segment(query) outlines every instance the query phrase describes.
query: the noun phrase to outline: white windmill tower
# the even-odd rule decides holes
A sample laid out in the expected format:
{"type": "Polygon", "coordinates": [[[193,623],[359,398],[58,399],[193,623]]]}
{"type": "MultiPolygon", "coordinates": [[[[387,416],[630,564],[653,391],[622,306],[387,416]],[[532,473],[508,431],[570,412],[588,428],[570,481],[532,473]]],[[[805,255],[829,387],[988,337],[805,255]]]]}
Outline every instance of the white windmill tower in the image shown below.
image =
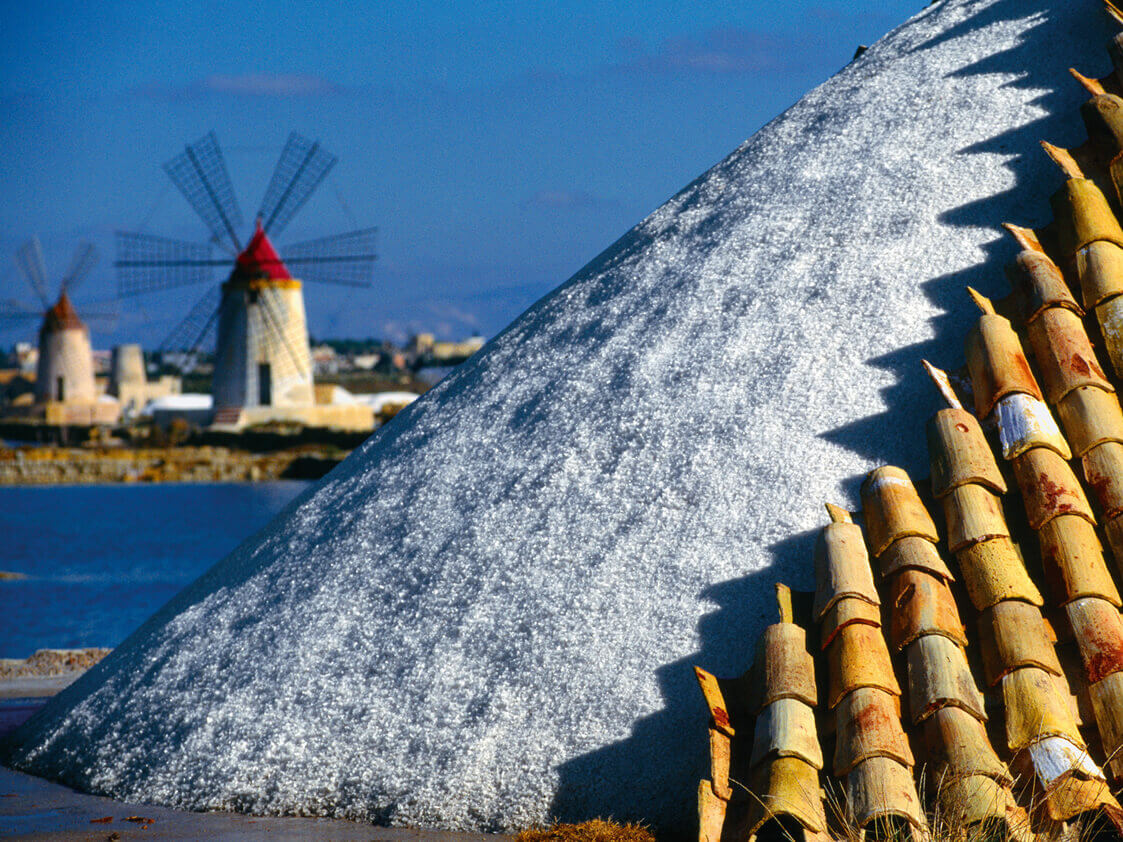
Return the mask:
{"type": "Polygon", "coordinates": [[[287,268],[297,266],[304,281],[370,287],[376,227],[287,246],[283,262],[269,238],[284,229],[338,160],[317,143],[291,133],[278,162],[257,215],[254,233],[244,247],[236,234],[242,219],[226,165],[213,131],[165,165],[166,172],[211,231],[211,241],[199,245],[140,233],[117,232],[119,295],[130,296],[174,287],[212,281],[212,266],[230,266],[230,258],[212,258],[214,246],[232,246],[233,269],[224,282],[210,288],[162,345],[160,349],[196,351],[217,322],[213,384],[215,423],[235,427],[272,420],[294,420],[313,425],[370,428],[374,422],[357,406],[316,405],[302,284],[287,268]]]}
{"type": "MultiPolygon", "coordinates": [[[[8,300],[0,310],[0,323],[9,324],[39,319],[37,376],[34,388],[34,402],[49,423],[110,423],[116,420],[117,405],[98,396],[89,331],[72,304],[69,294],[89,273],[97,261],[97,251],[91,243],[81,243],[77,246],[68,271],[60,282],[58,298],[52,304],[41,245],[37,237],[33,237],[17,250],[16,264],[41,303],[42,309],[8,300]]],[[[110,312],[96,312],[95,317],[114,317],[110,312]]]]}

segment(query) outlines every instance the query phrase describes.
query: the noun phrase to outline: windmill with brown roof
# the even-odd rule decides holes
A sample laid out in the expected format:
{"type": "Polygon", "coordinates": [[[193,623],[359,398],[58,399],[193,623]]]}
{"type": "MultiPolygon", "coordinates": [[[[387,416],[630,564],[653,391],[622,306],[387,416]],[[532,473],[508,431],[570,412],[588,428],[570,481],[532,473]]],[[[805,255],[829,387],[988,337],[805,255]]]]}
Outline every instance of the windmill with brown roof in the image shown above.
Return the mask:
{"type": "MultiPolygon", "coordinates": [[[[49,293],[50,285],[40,243],[37,237],[31,237],[16,253],[16,265],[38,299],[42,309],[12,300],[0,304],[0,326],[10,326],[41,319],[38,340],[39,353],[34,394],[35,407],[44,412],[48,423],[112,423],[117,417],[117,402],[99,400],[95,379],[92,351],[87,324],[79,317],[69,295],[89,273],[97,262],[97,250],[91,243],[78,243],[66,273],[59,283],[58,297],[52,302],[49,293]]],[[[108,311],[90,311],[94,318],[116,318],[116,313],[108,311]]]]}

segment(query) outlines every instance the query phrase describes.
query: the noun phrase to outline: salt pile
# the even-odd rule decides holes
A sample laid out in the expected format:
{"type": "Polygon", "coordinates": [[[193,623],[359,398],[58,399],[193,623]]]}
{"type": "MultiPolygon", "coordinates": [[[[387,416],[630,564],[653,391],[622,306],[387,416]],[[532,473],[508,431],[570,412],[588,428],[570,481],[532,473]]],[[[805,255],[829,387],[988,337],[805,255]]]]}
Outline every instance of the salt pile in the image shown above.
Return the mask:
{"type": "Polygon", "coordinates": [[[964,284],[995,294],[1005,289],[1001,266],[1015,251],[995,227],[1003,219],[1035,224],[1049,219],[1047,196],[1062,182],[1037,146],[1038,139],[1078,145],[1076,110],[1085,97],[1066,68],[1103,75],[1110,27],[1096,2],[956,1],[934,5],[884,39],[652,214],[376,436],[263,531],[197,581],[18,733],[5,754],[17,767],[104,794],[188,808],[328,814],[454,829],[513,830],[552,816],[642,818],[671,833],[692,831],[695,788],[706,767],[705,713],[690,666],[735,674],[751,661],[748,644],[770,618],[773,581],[810,588],[810,531],[824,522],[823,500],[857,506],[857,476],[885,461],[926,474],[922,422],[938,404],[918,365],[922,356],[957,366],[971,311],[964,284]]]}

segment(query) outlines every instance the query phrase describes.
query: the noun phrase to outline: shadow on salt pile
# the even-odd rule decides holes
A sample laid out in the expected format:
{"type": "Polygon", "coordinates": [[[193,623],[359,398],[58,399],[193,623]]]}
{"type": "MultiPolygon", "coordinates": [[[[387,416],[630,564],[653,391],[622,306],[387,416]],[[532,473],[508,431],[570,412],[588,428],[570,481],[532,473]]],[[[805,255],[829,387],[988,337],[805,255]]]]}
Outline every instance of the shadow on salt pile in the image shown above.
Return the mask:
{"type": "MultiPolygon", "coordinates": [[[[1005,221],[1037,227],[1052,220],[1048,198],[1063,185],[1064,176],[1048,159],[1040,145],[1042,139],[1068,146],[1078,146],[1086,140],[1078,113],[1086,95],[1080,85],[1066,73],[1057,73],[1058,62],[1041,61],[1039,39],[1024,38],[1018,46],[992,55],[952,74],[950,78],[1008,74],[1012,67],[1022,68],[1021,76],[1002,85],[1044,91],[1032,101],[1047,113],[1035,120],[959,150],[958,155],[1009,155],[1001,165],[1014,174],[1015,182],[1009,189],[946,211],[937,218],[940,223],[959,227],[992,229],[995,237],[982,246],[983,258],[965,270],[918,281],[917,290],[943,313],[932,321],[933,337],[866,361],[871,365],[893,373],[896,384],[881,391],[886,410],[823,433],[823,437],[877,462],[899,465],[915,476],[926,476],[929,469],[922,422],[944,406],[921,369],[922,358],[953,371],[964,365],[963,344],[978,312],[965,291],[968,285],[998,300],[1011,293],[1004,271],[1020,248],[1000,227],[1005,221]]],[[[1033,14],[1041,15],[1039,29],[1057,17],[1051,3],[1004,0],[965,19],[961,24],[914,48],[915,52],[948,41],[983,26],[995,26],[1033,14]]],[[[1067,43],[1086,43],[1104,39],[1102,21],[1090,14],[1085,31],[1068,33],[1067,43]]],[[[1105,49],[1101,66],[1082,69],[1094,75],[1108,71],[1110,64],[1105,49]]],[[[852,500],[858,500],[855,485],[852,500]]]]}
{"type": "Polygon", "coordinates": [[[660,840],[693,838],[697,831],[693,823],[684,827],[673,820],[694,815],[698,781],[709,776],[708,718],[693,668],[697,664],[721,676],[736,677],[749,669],[755,653],[753,644],[765,626],[776,620],[771,611],[745,612],[745,604],[763,604],[752,596],[781,580],[804,592],[813,589],[813,576],[809,563],[818,531],[809,530],[770,545],[772,566],[709,587],[700,594],[718,607],[698,622],[699,652],[656,669],[656,673],[665,705],[659,713],[637,721],[631,737],[558,766],[559,781],[556,795],[550,807],[550,816],[561,822],[585,821],[592,815],[648,824],[660,840]],[[649,799],[643,792],[645,769],[672,768],[679,781],[675,790],[680,799],[673,804],[653,793],[649,799]],[[661,747],[679,742],[690,746],[690,753],[669,763],[661,747]]]}

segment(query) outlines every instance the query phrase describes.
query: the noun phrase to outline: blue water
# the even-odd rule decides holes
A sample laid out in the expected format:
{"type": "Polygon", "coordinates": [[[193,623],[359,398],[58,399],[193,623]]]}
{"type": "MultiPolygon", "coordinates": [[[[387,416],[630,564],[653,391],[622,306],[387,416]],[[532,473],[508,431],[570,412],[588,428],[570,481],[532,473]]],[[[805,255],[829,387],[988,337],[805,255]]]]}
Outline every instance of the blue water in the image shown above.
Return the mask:
{"type": "Polygon", "coordinates": [[[26,657],[39,648],[113,647],[180,590],[266,523],[310,483],[288,481],[253,484],[74,486],[0,488],[0,570],[26,574],[26,579],[0,582],[0,657],[26,657]]]}

